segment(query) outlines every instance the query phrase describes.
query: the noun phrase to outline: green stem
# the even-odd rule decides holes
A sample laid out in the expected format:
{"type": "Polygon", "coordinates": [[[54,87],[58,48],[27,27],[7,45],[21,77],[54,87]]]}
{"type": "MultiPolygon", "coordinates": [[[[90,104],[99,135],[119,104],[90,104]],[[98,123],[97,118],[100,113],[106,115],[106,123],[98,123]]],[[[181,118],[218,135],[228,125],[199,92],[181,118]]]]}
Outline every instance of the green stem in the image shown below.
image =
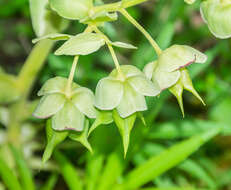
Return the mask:
{"type": "Polygon", "coordinates": [[[67,85],[66,92],[67,96],[70,97],[71,93],[71,85],[73,81],[76,68],[78,62],[79,56],[75,56],[73,62],[71,70],[69,76],[67,85]]]}
{"type": "Polygon", "coordinates": [[[147,39],[150,43],[154,49],[158,56],[160,55],[162,51],[158,44],[155,41],[151,36],[137,21],[124,9],[120,9],[120,11],[126,19],[134,25],[147,39]]]}
{"type": "Polygon", "coordinates": [[[44,40],[35,45],[35,46],[31,52],[19,74],[18,79],[18,84],[20,89],[23,94],[24,99],[25,98],[29,95],[35,81],[40,70],[44,64],[48,54],[50,51],[54,43],[53,41],[49,40],[44,40]]]}
{"type": "Polygon", "coordinates": [[[120,67],[120,65],[114,50],[110,42],[110,41],[106,35],[104,34],[95,26],[94,29],[95,32],[101,35],[102,35],[105,40],[111,55],[116,68],[119,74],[119,78],[120,76],[123,80],[124,77],[120,67]]]}
{"type": "Polygon", "coordinates": [[[149,0],[130,0],[123,2],[121,1],[119,2],[106,4],[94,7],[92,10],[93,13],[97,13],[102,11],[113,12],[117,11],[121,8],[126,8],[134,6],[142,3],[147,1],[149,0]]]}

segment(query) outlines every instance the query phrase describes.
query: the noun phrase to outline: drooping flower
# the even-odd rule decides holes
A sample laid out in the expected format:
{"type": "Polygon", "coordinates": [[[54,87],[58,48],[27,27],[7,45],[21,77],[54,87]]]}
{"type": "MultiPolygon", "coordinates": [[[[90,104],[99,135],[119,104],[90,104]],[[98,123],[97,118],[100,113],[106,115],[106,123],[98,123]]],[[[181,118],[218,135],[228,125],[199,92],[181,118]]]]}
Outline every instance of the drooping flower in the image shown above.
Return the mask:
{"type": "Polygon", "coordinates": [[[94,107],[94,96],[92,92],[88,89],[84,87],[82,87],[75,83],[72,83],[72,87],[71,94],[66,93],[67,82],[67,78],[57,77],[54,78],[50,79],[46,82],[38,93],[39,96],[43,96],[33,114],[36,118],[51,118],[52,127],[54,130],[61,131],[66,130],[83,131],[84,127],[85,119],[86,117],[91,118],[96,118],[96,111],[94,107]]]}
{"type": "Polygon", "coordinates": [[[157,86],[159,86],[161,90],[169,89],[171,93],[173,93],[176,97],[178,101],[183,114],[184,116],[182,96],[183,90],[184,88],[192,93],[204,104],[203,100],[201,98],[194,88],[190,77],[186,67],[193,63],[204,63],[207,59],[206,55],[191,47],[183,45],[174,45],[169,48],[163,51],[159,57],[157,61],[152,62],[146,65],[144,69],[144,73],[146,74],[147,78],[152,79],[153,83],[157,86]]]}
{"type": "Polygon", "coordinates": [[[206,0],[201,3],[201,13],[203,20],[207,23],[210,30],[213,34],[215,37],[223,39],[231,37],[231,16],[230,18],[231,12],[231,1],[229,0],[206,0]]]}
{"type": "Polygon", "coordinates": [[[121,117],[125,118],[133,114],[133,113],[147,110],[146,100],[144,96],[157,96],[160,92],[160,88],[152,83],[139,69],[134,66],[129,65],[125,65],[121,67],[122,76],[116,69],[112,71],[109,76],[100,80],[96,87],[95,104],[96,107],[101,110],[111,110],[116,109],[121,117]]]}

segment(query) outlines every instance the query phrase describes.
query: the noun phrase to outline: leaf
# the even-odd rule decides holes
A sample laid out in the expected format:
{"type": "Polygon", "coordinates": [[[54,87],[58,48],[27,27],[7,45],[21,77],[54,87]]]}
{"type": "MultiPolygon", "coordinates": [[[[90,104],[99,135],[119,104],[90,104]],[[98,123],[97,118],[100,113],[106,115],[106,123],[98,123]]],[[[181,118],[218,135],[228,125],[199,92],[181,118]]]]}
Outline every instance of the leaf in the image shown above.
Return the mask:
{"type": "Polygon", "coordinates": [[[93,5],[92,0],[49,0],[50,5],[53,10],[55,11],[61,16],[68,19],[76,20],[83,19],[83,18],[88,16],[88,13],[90,9],[93,5]]]}
{"type": "Polygon", "coordinates": [[[58,180],[58,174],[55,173],[50,175],[48,179],[45,183],[41,188],[41,190],[53,190],[54,189],[56,184],[58,180]]]}
{"type": "Polygon", "coordinates": [[[104,169],[101,174],[101,177],[98,182],[97,190],[107,190],[112,189],[112,188],[122,173],[123,169],[123,163],[121,160],[121,159],[116,152],[114,152],[109,155],[105,165],[104,169]]]}
{"type": "Polygon", "coordinates": [[[131,190],[136,189],[154,179],[168,170],[172,168],[184,160],[197,150],[201,146],[220,132],[220,130],[215,128],[200,135],[195,136],[181,142],[164,151],[158,155],[153,157],[130,172],[128,174],[125,178],[124,183],[120,186],[126,187],[125,189],[131,190]]]}
{"type": "Polygon", "coordinates": [[[59,152],[55,152],[55,154],[54,155],[60,169],[62,175],[66,183],[69,188],[69,190],[82,190],[83,188],[82,180],[80,178],[76,169],[72,164],[64,155],[59,152]]]}
{"type": "Polygon", "coordinates": [[[67,40],[71,38],[73,36],[71,35],[65,34],[55,33],[51,33],[53,34],[49,34],[38,38],[32,40],[32,43],[36,43],[42,40],[47,39],[58,41],[59,40],[67,40]]]}
{"type": "Polygon", "coordinates": [[[122,138],[124,150],[124,157],[126,157],[126,154],[128,149],[130,138],[130,133],[134,125],[136,118],[136,114],[133,114],[126,118],[124,118],[120,117],[120,116],[116,110],[113,110],[113,118],[119,130],[120,134],[122,138]]]}
{"type": "Polygon", "coordinates": [[[17,85],[17,81],[15,77],[1,72],[0,75],[0,104],[3,104],[10,103],[18,99],[19,98],[21,93],[20,92],[17,85]]]}
{"type": "Polygon", "coordinates": [[[30,6],[30,11],[32,22],[33,28],[35,32],[38,37],[43,36],[48,34],[57,32],[61,31],[67,27],[68,23],[67,21],[63,19],[53,12],[51,10],[47,9],[48,1],[49,0],[29,0],[30,6]]]}
{"type": "Polygon", "coordinates": [[[90,128],[89,132],[88,133],[88,137],[98,126],[102,125],[106,125],[109,124],[113,122],[112,113],[111,111],[97,111],[97,116],[94,122],[90,128]]]}
{"type": "Polygon", "coordinates": [[[80,133],[76,132],[72,132],[69,134],[69,138],[75,141],[77,141],[81,143],[83,145],[91,152],[93,152],[90,143],[89,144],[87,137],[88,139],[88,137],[89,121],[87,120],[85,120],[85,124],[83,132],[80,133]]]}
{"type": "Polygon", "coordinates": [[[17,178],[14,174],[13,172],[8,166],[2,158],[1,158],[3,155],[0,156],[0,175],[2,180],[6,187],[10,190],[22,190],[22,187],[21,187],[19,182],[17,178]]]}
{"type": "Polygon", "coordinates": [[[27,164],[23,157],[22,153],[13,146],[10,146],[12,152],[15,159],[16,164],[18,168],[19,175],[22,183],[22,186],[23,190],[35,190],[35,185],[33,181],[33,177],[31,172],[27,165],[27,164]]]}
{"type": "Polygon", "coordinates": [[[111,45],[121,48],[132,49],[136,49],[138,48],[130,44],[122,42],[111,42],[111,45]]]}
{"type": "Polygon", "coordinates": [[[43,163],[47,162],[50,158],[53,152],[55,147],[63,141],[65,140],[68,135],[68,132],[66,131],[62,132],[53,130],[51,125],[51,121],[50,118],[47,122],[46,127],[47,140],[47,144],[45,150],[43,154],[42,161],[43,163]]]}
{"type": "Polygon", "coordinates": [[[103,39],[101,35],[93,33],[81,33],[71,38],[62,45],[59,49],[55,51],[55,55],[87,55],[92,53],[96,51],[102,46],[105,44],[105,40],[103,39]]]}

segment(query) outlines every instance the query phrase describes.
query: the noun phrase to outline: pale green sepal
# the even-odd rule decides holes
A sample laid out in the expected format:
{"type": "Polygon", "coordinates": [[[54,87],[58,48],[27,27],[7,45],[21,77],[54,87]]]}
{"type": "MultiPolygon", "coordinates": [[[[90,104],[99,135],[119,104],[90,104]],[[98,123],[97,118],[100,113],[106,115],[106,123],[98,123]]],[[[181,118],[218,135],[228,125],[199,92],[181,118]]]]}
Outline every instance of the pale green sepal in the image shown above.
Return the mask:
{"type": "Polygon", "coordinates": [[[158,61],[158,67],[160,70],[170,72],[178,70],[189,65],[193,63],[205,63],[207,59],[207,56],[204,54],[193,48],[189,46],[183,45],[174,45],[163,51],[163,53],[159,56],[158,61]]]}
{"type": "Polygon", "coordinates": [[[144,126],[147,126],[145,119],[142,113],[141,112],[137,112],[137,117],[140,118],[140,119],[144,126]]]}
{"type": "Polygon", "coordinates": [[[29,0],[30,6],[30,11],[32,22],[33,28],[35,32],[38,37],[46,35],[50,33],[55,33],[63,30],[68,26],[68,22],[64,19],[63,19],[55,13],[47,8],[48,4],[48,0],[29,0]]]}
{"type": "Polygon", "coordinates": [[[65,90],[67,83],[67,79],[62,77],[56,77],[52,78],[46,81],[45,83],[39,91],[38,94],[38,96],[42,96],[47,94],[58,93],[64,93],[65,91],[65,90]]]}
{"type": "Polygon", "coordinates": [[[186,2],[188,4],[192,4],[197,0],[184,0],[184,2],[186,2]]]}
{"type": "Polygon", "coordinates": [[[122,118],[125,118],[131,115],[136,112],[140,111],[144,111],[148,109],[147,108],[146,102],[144,96],[136,92],[128,83],[124,83],[124,91],[123,96],[119,104],[116,108],[119,114],[122,118]]]}
{"type": "Polygon", "coordinates": [[[0,123],[7,127],[9,123],[10,119],[10,110],[8,108],[4,107],[0,107],[0,123]]]}
{"type": "Polygon", "coordinates": [[[47,39],[58,41],[59,40],[67,40],[73,36],[71,35],[65,34],[55,33],[51,33],[53,34],[49,34],[38,38],[32,40],[32,43],[36,43],[42,40],[47,39]]]}
{"type": "Polygon", "coordinates": [[[123,85],[121,81],[117,80],[114,79],[110,77],[108,77],[101,79],[98,83],[96,88],[95,99],[95,105],[98,109],[105,110],[111,110],[118,106],[120,102],[123,95],[123,85]]]}
{"type": "Polygon", "coordinates": [[[74,105],[72,102],[68,101],[67,101],[61,110],[52,117],[52,128],[55,130],[61,131],[66,130],[82,131],[84,128],[84,122],[85,118],[84,114],[79,111],[74,105]]]}
{"type": "Polygon", "coordinates": [[[56,146],[66,139],[67,135],[68,137],[68,132],[66,131],[54,131],[56,130],[52,129],[51,122],[50,118],[47,122],[46,127],[47,143],[45,150],[43,154],[42,160],[43,164],[49,160],[56,146]]]}
{"type": "Polygon", "coordinates": [[[81,133],[75,132],[70,132],[69,137],[71,139],[75,141],[77,141],[81,143],[83,145],[92,153],[93,151],[91,146],[88,140],[88,136],[89,122],[88,120],[85,120],[85,124],[84,129],[81,133]]]}
{"type": "Polygon", "coordinates": [[[121,42],[111,42],[111,45],[121,48],[132,49],[137,49],[137,47],[127,43],[121,42]]]}
{"type": "Polygon", "coordinates": [[[181,80],[184,87],[184,89],[185,89],[190,92],[197,98],[201,101],[203,105],[206,105],[202,98],[200,96],[195,89],[193,85],[192,81],[190,77],[187,69],[182,69],[181,74],[181,80]]]}
{"type": "Polygon", "coordinates": [[[50,94],[43,96],[33,114],[34,117],[43,119],[46,118],[47,118],[55,114],[60,111],[63,107],[66,101],[66,97],[64,95],[57,93],[53,93],[55,94],[50,94]]]}
{"type": "MultiPolygon", "coordinates": [[[[132,65],[123,65],[121,66],[120,66],[122,73],[127,77],[129,77],[137,75],[143,75],[145,74],[136,67],[132,65]]],[[[109,76],[116,77],[118,76],[118,72],[117,69],[114,69],[110,74],[109,76]]]]}
{"type": "Polygon", "coordinates": [[[50,5],[53,10],[55,11],[61,16],[67,19],[78,20],[88,16],[88,13],[93,4],[92,5],[92,0],[49,0],[50,5]]]}
{"type": "Polygon", "coordinates": [[[147,78],[143,75],[136,75],[138,76],[133,76],[128,78],[127,80],[130,85],[139,93],[145,96],[158,96],[156,95],[160,94],[161,90],[157,83],[153,83],[147,78]]]}
{"type": "Polygon", "coordinates": [[[157,83],[161,89],[162,90],[164,90],[172,86],[179,80],[180,76],[180,72],[179,70],[172,72],[167,72],[160,70],[162,69],[157,68],[157,70],[156,68],[153,74],[152,79],[152,80],[154,84],[157,83]]]}
{"type": "Polygon", "coordinates": [[[104,39],[101,35],[93,33],[82,33],[72,37],[62,45],[59,49],[55,51],[55,55],[87,55],[92,53],[96,51],[102,46],[105,44],[105,40],[104,39]]]}
{"type": "Polygon", "coordinates": [[[94,95],[91,90],[88,89],[83,87],[79,87],[74,91],[74,95],[72,96],[71,100],[76,107],[83,113],[88,117],[91,118],[96,118],[96,109],[94,107],[94,95]]]}
{"type": "Polygon", "coordinates": [[[231,36],[231,21],[230,17],[231,11],[231,2],[228,0],[229,1],[213,0],[202,1],[200,9],[201,15],[203,19],[208,25],[209,29],[214,36],[218,38],[223,39],[230,38],[231,36]]]}
{"type": "Polygon", "coordinates": [[[13,102],[19,99],[21,94],[21,93],[17,85],[17,80],[14,76],[1,72],[0,75],[0,104],[4,104],[13,102]]]}
{"type": "Polygon", "coordinates": [[[144,73],[146,77],[150,80],[152,79],[153,73],[157,65],[157,61],[152,61],[154,62],[151,62],[145,65],[144,69],[143,70],[144,73]]]}
{"type": "Polygon", "coordinates": [[[133,114],[126,118],[124,118],[120,117],[120,116],[116,110],[113,110],[113,118],[118,128],[123,141],[124,153],[124,157],[126,157],[127,152],[129,144],[130,138],[130,133],[134,125],[136,118],[136,114],[133,114]]]}
{"type": "Polygon", "coordinates": [[[97,116],[93,124],[92,124],[88,133],[88,136],[98,127],[101,125],[105,125],[109,124],[113,122],[112,113],[111,111],[97,111],[97,116]]]}
{"type": "Polygon", "coordinates": [[[169,88],[169,91],[176,97],[182,113],[183,117],[185,116],[184,112],[183,99],[182,97],[183,93],[183,86],[181,82],[181,80],[179,80],[175,85],[169,88]]]}

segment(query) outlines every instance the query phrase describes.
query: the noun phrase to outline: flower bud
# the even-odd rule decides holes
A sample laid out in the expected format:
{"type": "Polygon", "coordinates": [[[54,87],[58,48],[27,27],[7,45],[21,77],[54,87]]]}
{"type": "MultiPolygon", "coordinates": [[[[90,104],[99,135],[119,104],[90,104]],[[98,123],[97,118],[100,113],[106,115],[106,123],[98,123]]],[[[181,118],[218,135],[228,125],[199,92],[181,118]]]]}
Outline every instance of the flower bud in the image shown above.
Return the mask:
{"type": "Polygon", "coordinates": [[[207,23],[210,30],[213,34],[215,37],[223,39],[231,37],[231,24],[230,26],[231,19],[230,17],[231,13],[231,1],[229,0],[206,0],[201,3],[201,13],[203,20],[207,23]]]}
{"type": "Polygon", "coordinates": [[[157,61],[147,64],[144,69],[144,72],[148,78],[151,78],[153,82],[156,86],[159,86],[161,90],[167,89],[168,88],[176,97],[179,103],[181,110],[184,116],[184,114],[182,97],[183,89],[185,89],[193,93],[204,105],[203,101],[194,88],[188,72],[186,66],[196,62],[197,63],[203,63],[207,61],[207,56],[200,52],[195,49],[188,46],[180,45],[174,45],[164,51],[159,57],[157,61]]]}
{"type": "Polygon", "coordinates": [[[94,96],[92,92],[88,89],[80,86],[75,83],[72,83],[72,87],[71,94],[66,94],[67,80],[66,78],[59,77],[55,77],[55,78],[48,80],[41,89],[38,94],[39,96],[43,96],[33,114],[36,118],[47,118],[51,117],[52,125],[52,129],[59,131],[67,130],[82,131],[84,128],[85,117],[92,118],[96,118],[96,111],[93,105],[94,101],[94,96]]]}
{"type": "Polygon", "coordinates": [[[122,76],[117,70],[113,70],[111,74],[107,77],[100,80],[96,88],[96,92],[95,105],[98,109],[103,110],[111,110],[116,109],[121,117],[125,118],[131,115],[136,112],[147,110],[146,102],[144,96],[154,96],[159,95],[160,91],[159,87],[154,85],[141,71],[134,66],[128,65],[124,65],[126,66],[121,66],[122,76]]]}

